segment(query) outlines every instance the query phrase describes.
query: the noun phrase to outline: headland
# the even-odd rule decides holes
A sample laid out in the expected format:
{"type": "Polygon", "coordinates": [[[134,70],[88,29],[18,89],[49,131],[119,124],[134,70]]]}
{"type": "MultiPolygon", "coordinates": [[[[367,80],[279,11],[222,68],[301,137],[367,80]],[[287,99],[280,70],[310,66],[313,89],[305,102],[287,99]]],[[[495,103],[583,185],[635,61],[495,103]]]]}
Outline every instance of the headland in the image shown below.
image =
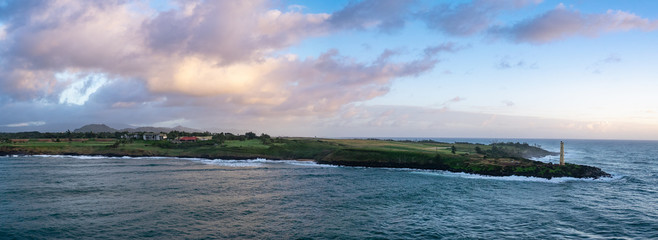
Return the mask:
{"type": "Polygon", "coordinates": [[[317,163],[348,166],[402,168],[428,169],[496,176],[525,176],[551,179],[557,177],[592,178],[610,177],[611,175],[596,167],[567,163],[562,165],[537,161],[528,159],[557,154],[526,143],[493,143],[487,145],[461,142],[455,143],[448,143],[429,140],[419,141],[404,141],[373,139],[331,139],[309,138],[272,138],[265,134],[257,136],[251,132],[244,135],[225,135],[194,138],[190,137],[166,140],[147,140],[130,138],[106,139],[83,138],[45,139],[5,139],[0,145],[0,155],[89,155],[141,157],[146,156],[181,157],[216,159],[247,159],[264,158],[274,160],[286,160],[311,159],[317,163]]]}

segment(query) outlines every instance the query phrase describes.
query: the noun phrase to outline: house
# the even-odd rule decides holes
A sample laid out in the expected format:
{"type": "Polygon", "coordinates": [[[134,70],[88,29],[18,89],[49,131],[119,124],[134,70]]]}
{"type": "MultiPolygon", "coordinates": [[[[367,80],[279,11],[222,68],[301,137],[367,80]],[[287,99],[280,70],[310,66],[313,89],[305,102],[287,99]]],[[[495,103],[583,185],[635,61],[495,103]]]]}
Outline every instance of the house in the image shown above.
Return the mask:
{"type": "Polygon", "coordinates": [[[128,135],[130,134],[125,134],[120,137],[123,139],[138,139],[143,137],[138,134],[134,134],[128,135]]]}
{"type": "Polygon", "coordinates": [[[167,139],[167,135],[162,133],[144,133],[143,136],[143,140],[152,141],[156,141],[163,140],[167,139]]]}
{"type": "Polygon", "coordinates": [[[182,142],[196,142],[198,140],[197,137],[180,137],[178,140],[182,142]]]}
{"type": "Polygon", "coordinates": [[[196,136],[197,140],[200,141],[205,141],[212,140],[212,136],[196,136]]]}

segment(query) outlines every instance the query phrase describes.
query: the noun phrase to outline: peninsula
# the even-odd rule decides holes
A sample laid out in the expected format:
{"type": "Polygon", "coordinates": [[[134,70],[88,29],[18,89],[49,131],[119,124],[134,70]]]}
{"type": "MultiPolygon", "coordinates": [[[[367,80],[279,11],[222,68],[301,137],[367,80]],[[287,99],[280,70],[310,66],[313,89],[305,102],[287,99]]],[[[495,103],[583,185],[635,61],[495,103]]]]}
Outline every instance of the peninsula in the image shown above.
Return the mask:
{"type": "Polygon", "coordinates": [[[5,136],[0,145],[0,155],[83,155],[128,156],[138,157],[143,156],[186,157],[217,159],[246,159],[263,158],[275,160],[310,160],[323,164],[351,166],[402,168],[428,169],[496,176],[530,176],[550,179],[556,177],[593,178],[610,177],[609,174],[596,167],[566,163],[562,165],[531,160],[527,158],[548,156],[557,154],[526,143],[493,143],[488,145],[469,143],[446,143],[429,140],[417,141],[404,141],[373,139],[330,139],[308,138],[272,138],[264,133],[259,136],[250,132],[243,135],[204,133],[210,136],[188,136],[183,132],[171,132],[167,141],[164,134],[158,134],[154,141],[152,133],[146,141],[146,135],[130,134],[122,135],[116,134],[116,138],[81,138],[70,137],[66,138],[36,138],[10,139],[5,136]]]}

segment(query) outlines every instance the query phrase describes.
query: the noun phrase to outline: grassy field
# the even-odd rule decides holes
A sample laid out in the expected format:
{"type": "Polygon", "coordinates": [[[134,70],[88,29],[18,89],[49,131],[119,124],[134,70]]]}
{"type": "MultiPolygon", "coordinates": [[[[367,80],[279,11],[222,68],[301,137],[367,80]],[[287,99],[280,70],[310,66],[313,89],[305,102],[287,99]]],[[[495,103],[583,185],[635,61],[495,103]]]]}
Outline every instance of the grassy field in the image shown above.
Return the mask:
{"type": "Polygon", "coordinates": [[[271,159],[310,159],[320,163],[350,166],[385,167],[398,167],[442,170],[500,176],[515,175],[543,177],[547,178],[564,176],[581,177],[597,177],[607,175],[598,168],[570,164],[562,166],[533,161],[524,158],[524,154],[539,156],[551,153],[537,147],[518,143],[494,144],[486,145],[462,143],[444,143],[429,141],[412,142],[406,141],[351,139],[285,138],[263,140],[259,139],[243,140],[229,140],[221,142],[207,141],[177,144],[165,141],[148,141],[136,140],[132,142],[108,142],[91,140],[83,142],[45,142],[31,141],[23,143],[0,143],[0,154],[27,154],[131,156],[158,156],[236,159],[266,158],[271,159]]]}

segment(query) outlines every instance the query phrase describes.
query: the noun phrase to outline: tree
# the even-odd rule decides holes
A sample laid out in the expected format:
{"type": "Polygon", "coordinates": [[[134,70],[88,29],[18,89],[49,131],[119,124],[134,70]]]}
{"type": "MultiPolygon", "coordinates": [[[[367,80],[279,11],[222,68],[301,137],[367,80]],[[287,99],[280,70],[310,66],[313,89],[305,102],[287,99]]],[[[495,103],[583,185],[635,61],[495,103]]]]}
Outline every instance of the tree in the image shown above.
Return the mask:
{"type": "Polygon", "coordinates": [[[451,152],[452,154],[456,154],[456,148],[453,144],[451,147],[451,152]]]}
{"type": "Polygon", "coordinates": [[[261,142],[265,145],[267,145],[271,143],[272,142],[271,137],[267,134],[262,133],[259,138],[260,138],[261,142]]]}
{"type": "Polygon", "coordinates": [[[483,154],[484,153],[480,147],[481,146],[476,146],[475,149],[476,153],[481,154],[483,154]]]}
{"type": "Polygon", "coordinates": [[[251,132],[247,132],[246,134],[245,132],[245,137],[249,140],[256,138],[258,136],[255,133],[251,132]]]}
{"type": "Polygon", "coordinates": [[[219,134],[214,134],[212,137],[213,140],[219,144],[223,144],[225,142],[226,138],[227,137],[223,134],[225,133],[217,133],[219,134]]]}

